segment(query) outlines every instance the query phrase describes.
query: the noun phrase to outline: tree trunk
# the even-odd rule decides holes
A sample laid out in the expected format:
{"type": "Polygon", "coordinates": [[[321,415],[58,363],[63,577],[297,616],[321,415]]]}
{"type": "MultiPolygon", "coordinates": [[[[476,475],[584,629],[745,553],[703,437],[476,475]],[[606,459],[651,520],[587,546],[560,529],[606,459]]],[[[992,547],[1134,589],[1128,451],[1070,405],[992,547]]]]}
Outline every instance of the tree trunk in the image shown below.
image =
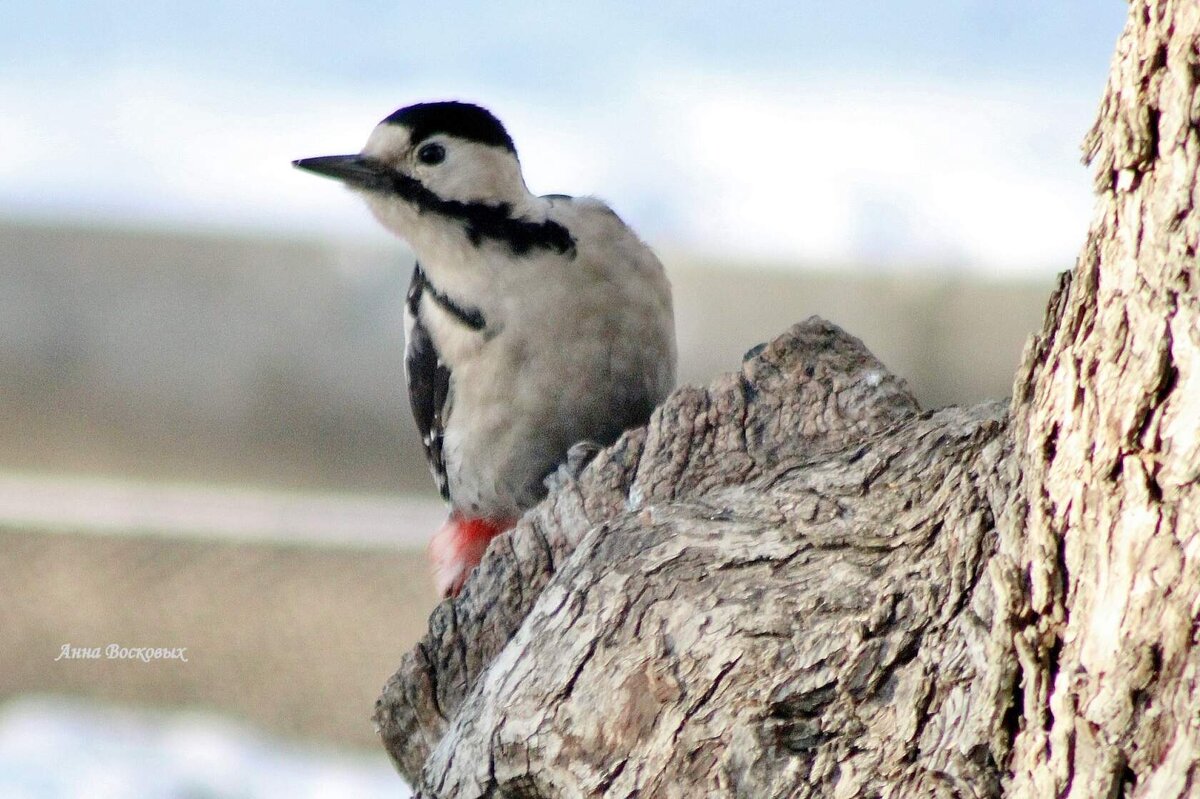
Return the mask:
{"type": "Polygon", "coordinates": [[[1028,345],[1010,403],[921,413],[906,388],[852,338],[818,319],[797,325],[708,389],[681,388],[657,411],[646,429],[629,433],[495,542],[462,595],[435,610],[427,637],[406,656],[378,702],[376,720],[389,753],[423,797],[662,796],[833,797],[1200,797],[1200,276],[1197,271],[1200,122],[1200,5],[1156,0],[1133,3],[1088,151],[1096,169],[1100,209],[1076,268],[1051,299],[1044,331],[1028,345]]]}
{"type": "Polygon", "coordinates": [[[1043,334],[1029,346],[1015,383],[1011,414],[1025,523],[1002,537],[1005,560],[1024,578],[1010,587],[1020,600],[1015,639],[1022,672],[1021,725],[1011,762],[1013,795],[1076,797],[1110,796],[1168,797],[1200,795],[1200,438],[1200,282],[1196,254],[1200,233],[1198,170],[1200,152],[1200,4],[1186,1],[1133,2],[1097,120],[1084,145],[1095,170],[1098,212],[1076,268],[1052,301],[1043,334]]]}

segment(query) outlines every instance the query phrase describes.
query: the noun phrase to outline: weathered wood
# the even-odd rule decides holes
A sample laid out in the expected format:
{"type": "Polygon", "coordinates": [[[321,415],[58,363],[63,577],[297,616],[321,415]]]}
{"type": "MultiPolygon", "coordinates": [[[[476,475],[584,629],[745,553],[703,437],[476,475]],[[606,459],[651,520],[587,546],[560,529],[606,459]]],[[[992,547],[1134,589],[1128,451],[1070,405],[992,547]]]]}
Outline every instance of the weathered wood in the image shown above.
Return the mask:
{"type": "Polygon", "coordinates": [[[1097,172],[1099,211],[1078,264],[1052,297],[1043,330],[1027,348],[1010,403],[920,413],[906,388],[852,338],[818,319],[798,325],[708,389],[682,388],[656,413],[647,429],[629,433],[495,543],[461,597],[438,607],[427,635],[386,686],[375,714],[387,749],[423,796],[1158,797],[1200,797],[1200,278],[1196,255],[1200,237],[1200,5],[1172,0],[1134,2],[1088,151],[1097,172]]]}
{"type": "Polygon", "coordinates": [[[625,434],[614,446],[600,453],[578,479],[565,482],[491,549],[459,598],[440,604],[430,619],[430,632],[404,660],[379,701],[375,718],[389,750],[405,775],[414,777],[476,681],[521,625],[546,583],[589,531],[606,523],[657,505],[747,483],[785,462],[822,457],[916,416],[918,409],[909,391],[854,339],[816,318],[795,328],[747,358],[740,372],[729,374],[708,389],[680,388],[655,413],[648,427],[625,434]]]}
{"type": "Polygon", "coordinates": [[[819,461],[781,465],[746,485],[715,490],[695,499],[645,505],[640,513],[592,529],[542,592],[518,632],[465,702],[427,763],[423,783],[430,795],[653,796],[691,797],[724,794],[764,797],[878,794],[890,785],[905,795],[991,795],[1006,742],[995,738],[1013,670],[987,668],[995,653],[991,627],[993,599],[983,571],[995,544],[994,517],[1002,511],[1008,488],[993,478],[1006,449],[1002,405],[952,409],[901,423],[896,430],[819,461]]]}
{"type": "Polygon", "coordinates": [[[683,389],[660,410],[647,430],[632,434],[557,491],[509,537],[510,546],[494,548],[462,597],[439,608],[427,637],[388,685],[376,719],[400,769],[433,796],[484,796],[497,790],[525,795],[698,795],[723,790],[753,796],[797,796],[882,789],[890,784],[969,795],[991,795],[1008,740],[1000,730],[1015,668],[984,669],[989,662],[1016,663],[993,628],[993,599],[984,572],[1011,489],[999,467],[1006,454],[1004,408],[997,404],[920,415],[907,390],[854,340],[821,320],[809,320],[748,359],[742,370],[706,391],[683,389]]]}
{"type": "Polygon", "coordinates": [[[1028,520],[1003,541],[1009,574],[1022,578],[1007,589],[1021,601],[1014,607],[1023,694],[1009,796],[1140,797],[1159,799],[1200,795],[1200,414],[1200,276],[1196,256],[1200,233],[1197,174],[1200,157],[1200,4],[1165,0],[1134,3],[1118,47],[1100,113],[1085,145],[1095,170],[1099,209],[1074,273],[1054,296],[1043,333],[1028,346],[1014,387],[1013,426],[1028,520]]]}

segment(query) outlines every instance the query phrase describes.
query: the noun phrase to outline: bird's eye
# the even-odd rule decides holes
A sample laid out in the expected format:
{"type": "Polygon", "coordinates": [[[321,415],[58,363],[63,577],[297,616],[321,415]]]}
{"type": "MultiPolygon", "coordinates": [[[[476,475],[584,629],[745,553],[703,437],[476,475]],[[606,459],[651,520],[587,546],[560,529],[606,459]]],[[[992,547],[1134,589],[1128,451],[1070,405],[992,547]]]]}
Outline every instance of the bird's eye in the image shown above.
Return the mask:
{"type": "Polygon", "coordinates": [[[441,144],[433,143],[427,143],[420,148],[417,154],[418,158],[423,164],[434,165],[441,163],[445,158],[446,153],[444,148],[441,144]]]}

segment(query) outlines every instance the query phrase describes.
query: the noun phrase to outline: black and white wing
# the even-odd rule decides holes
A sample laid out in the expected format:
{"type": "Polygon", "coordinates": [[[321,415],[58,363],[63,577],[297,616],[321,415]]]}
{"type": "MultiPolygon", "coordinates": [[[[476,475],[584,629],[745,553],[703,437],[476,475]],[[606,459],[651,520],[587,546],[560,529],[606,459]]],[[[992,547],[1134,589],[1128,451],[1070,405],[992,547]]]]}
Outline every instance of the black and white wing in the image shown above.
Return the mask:
{"type": "Polygon", "coordinates": [[[432,289],[418,263],[414,269],[406,301],[406,337],[405,370],[411,408],[424,448],[427,460],[441,496],[446,500],[450,500],[446,466],[443,454],[443,439],[445,424],[450,414],[450,385],[451,373],[439,356],[434,343],[420,316],[420,303],[425,292],[432,289]]]}

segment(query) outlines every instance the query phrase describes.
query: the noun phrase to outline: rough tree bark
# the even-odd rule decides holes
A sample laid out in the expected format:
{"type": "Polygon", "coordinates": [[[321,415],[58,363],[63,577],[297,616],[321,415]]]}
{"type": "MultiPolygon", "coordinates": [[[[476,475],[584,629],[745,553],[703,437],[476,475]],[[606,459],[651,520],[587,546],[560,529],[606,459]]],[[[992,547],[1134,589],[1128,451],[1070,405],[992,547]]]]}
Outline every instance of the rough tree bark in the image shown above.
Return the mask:
{"type": "Polygon", "coordinates": [[[1193,0],[1132,3],[1098,118],[1084,145],[1095,172],[1098,212],[1077,266],[1052,299],[1043,333],[1028,347],[1014,386],[1012,421],[1025,522],[1002,539],[1005,559],[1025,580],[1005,586],[1016,598],[1016,638],[1023,680],[1021,721],[1011,764],[1013,795],[1077,797],[1106,796],[1170,797],[1200,795],[1200,382],[1200,275],[1196,256],[1200,235],[1200,6],[1193,0]]]}
{"type": "Polygon", "coordinates": [[[1010,402],[921,413],[906,388],[853,338],[816,318],[796,326],[708,389],[683,388],[658,409],[647,428],[629,433],[574,479],[566,479],[509,534],[497,540],[461,596],[434,611],[428,635],[403,661],[378,702],[376,717],[386,748],[423,797],[663,796],[832,797],[1200,797],[1200,283],[1195,252],[1200,236],[1200,7],[1193,2],[1134,2],[1087,151],[1096,169],[1099,210],[1078,264],[1051,298],[1044,329],[1027,347],[1010,402]]]}

